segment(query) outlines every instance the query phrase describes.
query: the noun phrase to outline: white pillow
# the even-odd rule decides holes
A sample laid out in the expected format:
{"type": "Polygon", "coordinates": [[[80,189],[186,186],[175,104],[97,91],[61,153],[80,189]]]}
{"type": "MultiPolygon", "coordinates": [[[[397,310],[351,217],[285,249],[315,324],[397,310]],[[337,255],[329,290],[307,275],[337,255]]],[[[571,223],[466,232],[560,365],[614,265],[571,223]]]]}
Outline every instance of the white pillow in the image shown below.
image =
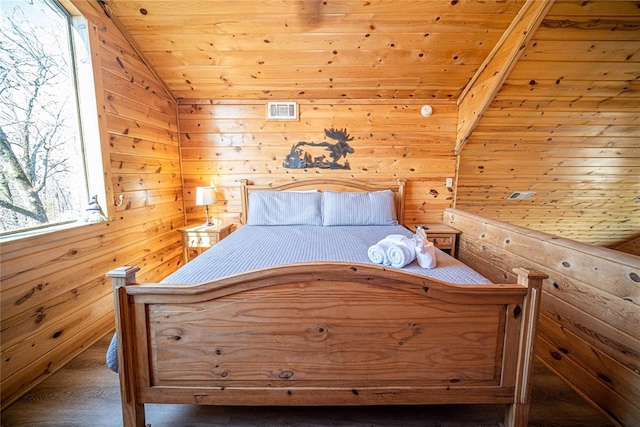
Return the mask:
{"type": "Polygon", "coordinates": [[[323,225],[328,226],[351,225],[357,226],[364,225],[398,225],[394,203],[394,193],[390,190],[383,191],[369,192],[341,192],[325,191],[323,194],[323,225]]]}
{"type": "Polygon", "coordinates": [[[295,191],[266,191],[258,190],[249,193],[249,209],[247,221],[247,225],[311,225],[318,226],[322,225],[322,194],[316,191],[307,191],[303,192],[295,191]]]}

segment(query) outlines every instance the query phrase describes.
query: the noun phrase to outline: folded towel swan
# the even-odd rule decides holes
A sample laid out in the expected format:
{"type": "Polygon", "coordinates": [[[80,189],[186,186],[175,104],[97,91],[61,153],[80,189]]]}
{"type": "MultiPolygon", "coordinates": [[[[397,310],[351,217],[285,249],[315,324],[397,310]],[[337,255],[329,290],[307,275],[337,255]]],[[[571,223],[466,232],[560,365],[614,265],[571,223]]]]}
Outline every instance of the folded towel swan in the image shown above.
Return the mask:
{"type": "Polygon", "coordinates": [[[436,260],[435,247],[432,242],[426,241],[422,247],[416,246],[416,257],[421,268],[431,269],[436,267],[436,260]]]}
{"type": "Polygon", "coordinates": [[[419,266],[423,268],[431,269],[436,267],[436,260],[435,247],[433,243],[427,240],[427,235],[424,228],[418,228],[416,234],[414,235],[414,239],[416,246],[416,256],[419,266]]]}

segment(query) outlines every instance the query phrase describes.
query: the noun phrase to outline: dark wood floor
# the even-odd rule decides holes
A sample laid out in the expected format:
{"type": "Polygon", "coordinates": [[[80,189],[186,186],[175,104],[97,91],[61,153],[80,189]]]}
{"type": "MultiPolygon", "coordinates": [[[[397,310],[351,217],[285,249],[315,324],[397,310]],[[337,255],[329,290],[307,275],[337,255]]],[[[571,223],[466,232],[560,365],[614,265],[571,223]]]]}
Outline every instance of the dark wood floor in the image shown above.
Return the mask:
{"type": "MultiPolygon", "coordinates": [[[[499,406],[470,405],[404,406],[380,407],[250,407],[200,407],[189,405],[147,405],[147,420],[153,427],[222,426],[354,426],[359,427],[394,426],[421,427],[498,426],[503,416],[504,408],[499,406]]],[[[121,416],[118,377],[105,367],[104,357],[110,337],[106,337],[85,352],[2,413],[1,426],[94,427],[121,426],[121,416]]],[[[531,409],[530,426],[612,426],[605,417],[591,407],[545,368],[537,362],[533,378],[533,400],[531,409]]]]}

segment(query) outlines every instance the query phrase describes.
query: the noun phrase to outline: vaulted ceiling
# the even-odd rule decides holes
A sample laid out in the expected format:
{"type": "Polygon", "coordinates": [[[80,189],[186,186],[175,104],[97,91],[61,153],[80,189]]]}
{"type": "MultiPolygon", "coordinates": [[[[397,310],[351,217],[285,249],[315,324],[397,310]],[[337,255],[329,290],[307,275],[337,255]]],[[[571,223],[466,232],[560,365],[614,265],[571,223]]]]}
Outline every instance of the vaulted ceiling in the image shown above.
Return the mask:
{"type": "Polygon", "coordinates": [[[382,1],[378,0],[290,0],[246,1],[199,0],[183,1],[170,0],[136,1],[106,0],[107,10],[118,19],[176,98],[249,99],[341,99],[457,99],[524,4],[524,0],[482,1],[472,0],[382,1]]]}

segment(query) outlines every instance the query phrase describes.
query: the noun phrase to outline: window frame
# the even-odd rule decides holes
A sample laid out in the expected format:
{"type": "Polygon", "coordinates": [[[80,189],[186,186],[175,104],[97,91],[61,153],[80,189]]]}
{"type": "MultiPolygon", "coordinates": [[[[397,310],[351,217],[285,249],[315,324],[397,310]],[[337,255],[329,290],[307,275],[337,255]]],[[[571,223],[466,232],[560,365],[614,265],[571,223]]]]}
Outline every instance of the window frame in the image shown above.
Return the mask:
{"type": "MultiPolygon", "coordinates": [[[[107,220],[114,220],[115,204],[107,201],[113,201],[113,195],[108,150],[108,133],[104,114],[100,114],[100,106],[104,106],[104,95],[101,77],[101,66],[97,30],[97,26],[89,21],[69,0],[43,0],[65,17],[68,36],[68,46],[70,57],[70,72],[75,90],[76,115],[85,182],[86,205],[95,194],[107,220]]],[[[74,220],[59,221],[26,228],[0,232],[0,242],[58,232],[68,229],[94,224],[96,222],[84,222],[82,216],[74,220]]]]}

